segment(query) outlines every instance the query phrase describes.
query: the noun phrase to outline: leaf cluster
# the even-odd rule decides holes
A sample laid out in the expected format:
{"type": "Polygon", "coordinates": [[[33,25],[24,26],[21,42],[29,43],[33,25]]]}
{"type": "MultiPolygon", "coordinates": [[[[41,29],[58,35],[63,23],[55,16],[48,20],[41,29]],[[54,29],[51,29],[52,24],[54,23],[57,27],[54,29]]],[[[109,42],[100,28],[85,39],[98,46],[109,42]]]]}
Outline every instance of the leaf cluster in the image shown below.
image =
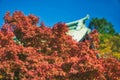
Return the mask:
{"type": "Polygon", "coordinates": [[[37,26],[38,21],[37,17],[32,15],[26,16],[21,12],[14,12],[12,16],[10,13],[6,13],[5,18],[4,16],[5,22],[5,23],[1,29],[0,32],[0,79],[3,80],[119,80],[120,78],[120,62],[117,60],[113,58],[109,58],[105,59],[97,56],[99,53],[99,51],[95,49],[99,47],[98,42],[99,44],[98,34],[96,30],[92,31],[86,38],[83,42],[77,42],[70,36],[65,33],[68,31],[68,27],[63,23],[59,23],[55,24],[52,28],[50,28],[42,24],[41,26],[37,26]],[[19,44],[12,38],[16,37],[20,44],[19,44]],[[92,47],[93,45],[94,43],[94,48],[92,47]]]}

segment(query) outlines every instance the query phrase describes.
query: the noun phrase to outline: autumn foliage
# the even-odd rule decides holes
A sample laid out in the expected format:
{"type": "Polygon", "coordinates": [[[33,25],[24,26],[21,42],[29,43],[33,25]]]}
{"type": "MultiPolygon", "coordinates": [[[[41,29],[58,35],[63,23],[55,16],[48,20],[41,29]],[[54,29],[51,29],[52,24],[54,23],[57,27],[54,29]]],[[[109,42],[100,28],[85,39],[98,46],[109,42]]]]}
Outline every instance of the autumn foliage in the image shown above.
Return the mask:
{"type": "Polygon", "coordinates": [[[68,30],[67,26],[63,23],[59,23],[55,24],[52,28],[45,26],[43,23],[39,26],[37,26],[38,20],[39,20],[37,16],[31,15],[26,16],[21,12],[18,11],[13,13],[13,15],[11,15],[8,11],[4,17],[5,21],[5,23],[1,29],[0,30],[0,79],[3,80],[119,80],[120,78],[120,62],[117,60],[113,58],[103,58],[98,56],[100,52],[95,49],[99,47],[99,45],[98,34],[96,30],[92,31],[86,38],[83,42],[77,42],[73,40],[71,36],[67,35],[66,33],[68,30]],[[17,41],[13,39],[16,37],[17,41]]]}

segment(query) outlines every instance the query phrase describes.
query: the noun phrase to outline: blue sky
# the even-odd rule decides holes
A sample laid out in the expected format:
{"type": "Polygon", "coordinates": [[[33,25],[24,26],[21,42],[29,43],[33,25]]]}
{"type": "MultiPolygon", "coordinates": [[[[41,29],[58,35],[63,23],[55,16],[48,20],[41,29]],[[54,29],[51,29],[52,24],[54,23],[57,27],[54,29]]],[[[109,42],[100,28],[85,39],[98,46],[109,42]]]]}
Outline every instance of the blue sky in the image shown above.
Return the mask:
{"type": "MultiPolygon", "coordinates": [[[[88,14],[90,15],[90,19],[95,17],[102,18],[104,17],[105,18],[114,25],[115,30],[120,33],[120,0],[0,0],[0,26],[2,26],[4,22],[3,17],[6,12],[9,11],[12,13],[17,10],[17,11],[21,11],[26,15],[33,14],[39,17],[40,19],[40,21],[44,21],[45,25],[49,26],[53,26],[55,23],[60,22],[69,22],[80,19],[88,14]]],[[[90,20],[88,20],[87,22],[88,24],[90,20]]]]}

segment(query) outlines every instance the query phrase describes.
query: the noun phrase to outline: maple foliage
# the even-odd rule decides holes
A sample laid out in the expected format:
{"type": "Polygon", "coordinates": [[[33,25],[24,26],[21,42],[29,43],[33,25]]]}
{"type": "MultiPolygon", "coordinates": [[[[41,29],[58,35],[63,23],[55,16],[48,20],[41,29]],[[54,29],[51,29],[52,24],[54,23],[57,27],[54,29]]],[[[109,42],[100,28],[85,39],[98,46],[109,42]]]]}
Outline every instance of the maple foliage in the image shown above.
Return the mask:
{"type": "Polygon", "coordinates": [[[95,48],[99,48],[99,43],[98,34],[96,30],[92,31],[86,38],[83,42],[77,42],[73,40],[71,36],[67,35],[66,33],[68,30],[67,26],[63,23],[59,23],[55,24],[52,28],[46,27],[43,23],[39,26],[37,26],[38,20],[37,16],[31,15],[26,16],[21,12],[18,11],[13,13],[13,15],[10,15],[10,12],[6,13],[5,18],[4,16],[5,22],[5,23],[1,29],[0,32],[0,79],[7,80],[110,80],[119,80],[120,78],[120,62],[113,58],[108,58],[106,59],[98,57],[99,51],[95,48]],[[12,38],[16,37],[20,44],[19,44],[12,38]]]}

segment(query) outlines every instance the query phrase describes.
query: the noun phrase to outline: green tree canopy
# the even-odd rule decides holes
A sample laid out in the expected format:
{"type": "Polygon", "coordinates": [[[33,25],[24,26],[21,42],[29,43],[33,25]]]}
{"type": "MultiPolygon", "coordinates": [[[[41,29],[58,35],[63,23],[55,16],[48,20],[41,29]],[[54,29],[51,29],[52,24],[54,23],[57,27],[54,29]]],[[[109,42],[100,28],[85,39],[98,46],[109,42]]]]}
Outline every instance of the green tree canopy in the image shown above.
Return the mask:
{"type": "Polygon", "coordinates": [[[102,56],[103,54],[103,56],[110,55],[108,56],[112,55],[114,57],[115,57],[120,60],[120,36],[115,30],[113,25],[111,25],[113,24],[109,22],[104,18],[99,19],[101,18],[92,18],[91,22],[90,20],[89,28],[94,29],[96,29],[100,34],[99,33],[100,45],[99,49],[102,56]]]}
{"type": "Polygon", "coordinates": [[[113,27],[112,23],[108,22],[105,18],[92,18],[91,22],[90,20],[89,28],[98,30],[99,34],[100,33],[106,34],[104,33],[111,34],[115,34],[114,25],[113,27]]]}

